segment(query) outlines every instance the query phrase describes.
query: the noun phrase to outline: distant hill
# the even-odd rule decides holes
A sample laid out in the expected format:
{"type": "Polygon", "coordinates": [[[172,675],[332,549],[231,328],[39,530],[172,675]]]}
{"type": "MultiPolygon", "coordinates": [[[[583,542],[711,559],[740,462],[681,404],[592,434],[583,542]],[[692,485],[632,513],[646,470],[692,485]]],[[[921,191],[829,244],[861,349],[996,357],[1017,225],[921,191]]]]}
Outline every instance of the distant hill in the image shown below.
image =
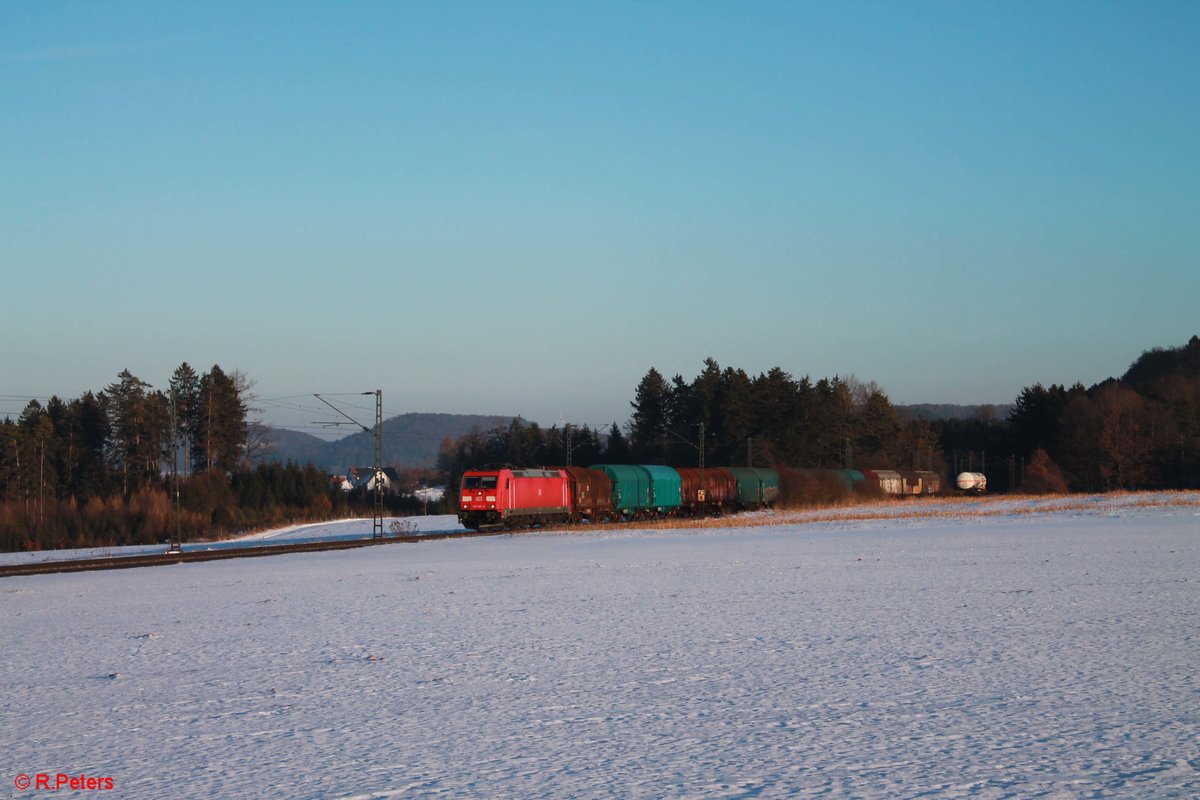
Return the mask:
{"type": "Polygon", "coordinates": [[[1193,336],[1185,346],[1170,348],[1157,348],[1144,352],[1129,368],[1121,380],[1144,392],[1154,381],[1171,377],[1190,379],[1200,377],[1200,336],[1193,336]]]}
{"type": "Polygon", "coordinates": [[[897,405],[896,410],[902,414],[906,413],[914,419],[934,420],[957,419],[975,419],[981,417],[987,419],[1006,420],[1013,406],[1006,404],[957,405],[953,404],[914,404],[914,405],[897,405]]]}
{"type": "MultiPolygon", "coordinates": [[[[470,433],[473,429],[486,430],[499,426],[507,426],[514,418],[506,416],[462,415],[413,413],[387,419],[383,423],[383,458],[386,466],[426,468],[435,466],[441,441],[447,437],[456,438],[470,433]]],[[[293,461],[299,464],[311,464],[330,474],[343,474],[351,466],[371,466],[374,450],[373,434],[361,432],[333,441],[326,441],[309,434],[269,427],[267,437],[269,445],[265,460],[282,462],[293,461]]]]}

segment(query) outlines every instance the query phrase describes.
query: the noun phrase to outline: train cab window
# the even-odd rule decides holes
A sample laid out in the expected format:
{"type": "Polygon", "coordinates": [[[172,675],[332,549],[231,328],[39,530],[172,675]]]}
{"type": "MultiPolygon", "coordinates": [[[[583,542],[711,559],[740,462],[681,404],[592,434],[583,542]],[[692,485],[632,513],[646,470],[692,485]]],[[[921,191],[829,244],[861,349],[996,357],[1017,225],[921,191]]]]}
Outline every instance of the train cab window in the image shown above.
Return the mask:
{"type": "Polygon", "coordinates": [[[467,489],[495,489],[498,480],[496,476],[466,476],[463,480],[463,486],[467,489]]]}

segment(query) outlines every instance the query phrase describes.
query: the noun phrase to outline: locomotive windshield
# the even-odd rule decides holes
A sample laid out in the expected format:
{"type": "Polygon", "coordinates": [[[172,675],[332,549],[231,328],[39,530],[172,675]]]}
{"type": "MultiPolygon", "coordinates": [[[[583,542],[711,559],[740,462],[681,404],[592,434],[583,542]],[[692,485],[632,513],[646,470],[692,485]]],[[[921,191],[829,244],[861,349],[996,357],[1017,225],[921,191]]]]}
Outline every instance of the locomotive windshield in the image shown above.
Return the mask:
{"type": "Polygon", "coordinates": [[[468,476],[464,477],[463,486],[467,489],[495,489],[497,485],[497,476],[468,476]]]}

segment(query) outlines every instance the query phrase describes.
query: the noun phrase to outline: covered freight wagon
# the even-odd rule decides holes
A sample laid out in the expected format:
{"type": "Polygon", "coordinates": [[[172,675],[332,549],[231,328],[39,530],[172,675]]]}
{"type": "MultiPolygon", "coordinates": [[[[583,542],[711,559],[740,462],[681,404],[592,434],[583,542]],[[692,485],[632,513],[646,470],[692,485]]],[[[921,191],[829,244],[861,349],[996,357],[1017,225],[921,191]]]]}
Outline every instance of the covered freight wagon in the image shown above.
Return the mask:
{"type": "Polygon", "coordinates": [[[567,476],[572,512],[572,520],[576,522],[583,520],[598,521],[606,519],[611,515],[613,508],[611,482],[606,474],[598,470],[581,467],[570,466],[558,468],[567,476]]]}
{"type": "Polygon", "coordinates": [[[681,480],[681,504],[688,513],[720,512],[735,505],[738,497],[736,479],[728,468],[719,467],[701,469],[697,468],[676,468],[681,480]]]}
{"type": "Polygon", "coordinates": [[[936,472],[922,470],[906,471],[901,473],[904,480],[906,494],[919,495],[935,494],[941,492],[941,478],[936,472]]]}
{"type": "Polygon", "coordinates": [[[590,469],[602,472],[609,478],[611,485],[612,509],[615,516],[636,516],[645,512],[651,507],[650,496],[650,474],[640,466],[625,465],[597,464],[590,469]]]}
{"type": "Polygon", "coordinates": [[[679,473],[671,467],[652,465],[641,465],[648,475],[650,480],[649,495],[649,504],[652,509],[662,514],[669,514],[677,510],[681,503],[681,479],[679,473]]]}
{"type": "Polygon", "coordinates": [[[902,477],[898,472],[891,470],[865,470],[864,473],[868,481],[872,482],[880,488],[884,493],[898,496],[904,494],[904,481],[902,477]]]}
{"type": "Polygon", "coordinates": [[[729,469],[736,479],[739,505],[749,508],[757,508],[771,505],[778,499],[780,482],[778,473],[770,469],[733,467],[729,469]]]}

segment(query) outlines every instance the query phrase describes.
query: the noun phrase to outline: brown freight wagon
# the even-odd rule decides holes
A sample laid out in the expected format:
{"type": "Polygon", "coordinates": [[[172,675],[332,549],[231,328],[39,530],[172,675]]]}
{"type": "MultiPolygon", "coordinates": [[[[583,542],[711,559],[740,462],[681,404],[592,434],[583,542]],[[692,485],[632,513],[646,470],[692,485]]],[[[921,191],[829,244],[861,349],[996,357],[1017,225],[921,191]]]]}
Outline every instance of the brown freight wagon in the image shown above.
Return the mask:
{"type": "Polygon", "coordinates": [[[728,469],[719,467],[702,469],[696,468],[675,468],[681,479],[681,506],[684,512],[689,514],[720,513],[735,506],[738,498],[736,478],[728,469]]]}
{"type": "Polygon", "coordinates": [[[607,475],[601,471],[582,467],[569,466],[560,468],[567,476],[572,509],[572,521],[579,522],[585,519],[594,522],[604,521],[612,515],[612,503],[611,482],[607,475]]]}

